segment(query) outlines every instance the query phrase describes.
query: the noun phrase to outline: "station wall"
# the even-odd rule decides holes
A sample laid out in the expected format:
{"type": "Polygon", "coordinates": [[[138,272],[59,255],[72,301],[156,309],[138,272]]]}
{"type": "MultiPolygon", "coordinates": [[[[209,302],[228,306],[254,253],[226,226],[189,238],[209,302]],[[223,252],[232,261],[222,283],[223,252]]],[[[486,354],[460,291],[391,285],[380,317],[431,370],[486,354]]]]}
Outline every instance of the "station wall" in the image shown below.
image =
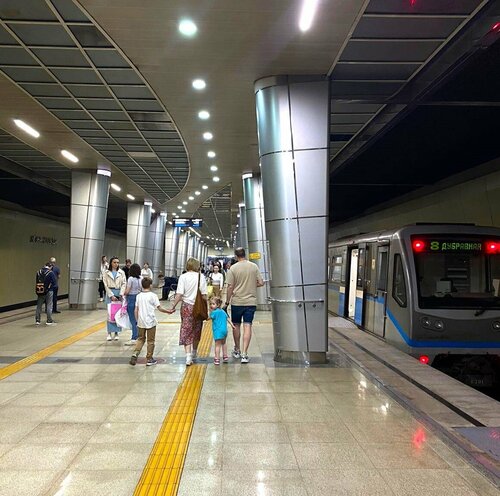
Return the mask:
{"type": "MultiPolygon", "coordinates": [[[[22,212],[0,208],[0,259],[2,260],[3,282],[0,286],[0,310],[13,306],[21,306],[28,304],[36,299],[34,291],[36,271],[51,257],[55,257],[61,270],[61,276],[59,284],[59,294],[64,295],[68,293],[69,278],[69,262],[70,228],[69,223],[61,222],[22,212]]],[[[126,244],[126,237],[110,233],[106,233],[104,252],[108,259],[112,256],[119,256],[121,262],[125,260],[126,244]]]]}
{"type": "Polygon", "coordinates": [[[330,231],[330,240],[349,235],[383,230],[420,222],[455,223],[473,223],[477,225],[500,227],[500,163],[499,161],[497,171],[448,187],[404,201],[404,197],[399,204],[370,214],[355,220],[340,224],[330,231]]]}

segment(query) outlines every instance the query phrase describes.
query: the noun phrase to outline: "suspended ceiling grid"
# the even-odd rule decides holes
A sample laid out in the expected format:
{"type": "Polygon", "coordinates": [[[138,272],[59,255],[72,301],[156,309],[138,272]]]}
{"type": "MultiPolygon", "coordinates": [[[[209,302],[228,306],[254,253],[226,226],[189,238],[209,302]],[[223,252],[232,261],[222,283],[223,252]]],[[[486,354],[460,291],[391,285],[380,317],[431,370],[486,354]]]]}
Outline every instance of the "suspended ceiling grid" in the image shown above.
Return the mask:
{"type": "Polygon", "coordinates": [[[189,162],[182,140],[169,115],[137,71],[128,62],[101,30],[74,3],[63,0],[24,0],[20,2],[13,0],[3,0],[0,6],[0,70],[123,172],[161,204],[178,194],[189,178],[189,162]]]}
{"type": "MultiPolygon", "coordinates": [[[[449,41],[476,13],[488,1],[472,0],[460,0],[451,2],[446,0],[423,1],[371,0],[367,6],[331,71],[331,134],[330,153],[333,170],[340,165],[335,159],[339,152],[352,143],[360,132],[398,93],[449,41]]],[[[402,103],[396,111],[402,111],[406,106],[402,103]]],[[[395,117],[395,112],[388,119],[395,117]]]]}
{"type": "MultiPolygon", "coordinates": [[[[198,217],[203,219],[203,225],[201,232],[203,237],[219,238],[227,241],[231,241],[231,213],[232,191],[231,185],[229,184],[203,202],[196,212],[194,213],[194,217],[198,217]]],[[[212,238],[211,244],[217,244],[212,238]]]]}

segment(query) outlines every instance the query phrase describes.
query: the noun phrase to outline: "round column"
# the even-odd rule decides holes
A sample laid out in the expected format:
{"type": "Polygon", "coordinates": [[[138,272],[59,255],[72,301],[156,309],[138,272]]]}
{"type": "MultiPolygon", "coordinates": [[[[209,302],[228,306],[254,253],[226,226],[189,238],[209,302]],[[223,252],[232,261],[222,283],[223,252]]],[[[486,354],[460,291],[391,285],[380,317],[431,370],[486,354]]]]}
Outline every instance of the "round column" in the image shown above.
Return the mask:
{"type": "Polygon", "coordinates": [[[325,77],[297,76],[279,76],[261,79],[255,83],[259,151],[263,189],[266,234],[269,241],[272,274],[271,283],[271,294],[275,351],[275,361],[314,363],[325,363],[328,349],[327,332],[327,265],[329,108],[329,82],[325,77]]]}
{"type": "Polygon", "coordinates": [[[165,234],[165,277],[177,277],[177,264],[179,245],[179,240],[180,228],[174,228],[167,224],[165,234]]]}
{"type": "Polygon", "coordinates": [[[239,219],[239,234],[240,242],[239,246],[243,247],[248,254],[248,247],[247,224],[246,209],[244,203],[241,203],[238,205],[240,218],[239,219]]]}
{"type": "Polygon", "coordinates": [[[97,309],[97,297],[98,281],[100,274],[100,262],[103,251],[109,192],[109,181],[110,173],[106,171],[80,171],[72,170],[71,202],[70,249],[70,271],[69,304],[70,308],[81,310],[97,309]]]}
{"type": "Polygon", "coordinates": [[[266,246],[265,224],[262,194],[262,190],[260,177],[249,174],[243,174],[243,188],[245,203],[246,231],[248,240],[248,247],[247,258],[258,266],[265,284],[263,287],[257,288],[257,306],[258,310],[270,310],[269,295],[269,283],[268,256],[266,246]]]}
{"type": "Polygon", "coordinates": [[[153,274],[153,285],[158,286],[158,274],[164,269],[162,268],[163,262],[166,220],[166,212],[162,212],[156,216],[150,226],[149,239],[149,247],[151,255],[151,267],[153,274]]]}
{"type": "Polygon", "coordinates": [[[151,213],[151,203],[142,204],[128,203],[127,212],[127,258],[132,260],[132,263],[137,263],[142,267],[145,261],[152,263],[147,259],[148,249],[148,237],[150,225],[151,213]]]}

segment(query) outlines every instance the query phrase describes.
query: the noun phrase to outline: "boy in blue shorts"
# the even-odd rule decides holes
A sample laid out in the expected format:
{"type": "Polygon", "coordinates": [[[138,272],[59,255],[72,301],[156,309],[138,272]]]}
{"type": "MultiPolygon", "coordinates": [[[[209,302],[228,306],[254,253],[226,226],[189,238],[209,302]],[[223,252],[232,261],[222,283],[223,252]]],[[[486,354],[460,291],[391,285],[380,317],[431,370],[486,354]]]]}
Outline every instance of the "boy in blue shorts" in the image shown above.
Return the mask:
{"type": "Polygon", "coordinates": [[[209,316],[212,321],[213,339],[214,337],[215,344],[214,365],[220,365],[220,353],[221,347],[223,354],[223,363],[227,363],[228,359],[226,339],[227,337],[227,322],[234,328],[232,323],[229,320],[227,313],[221,309],[222,300],[217,297],[213,297],[209,300],[210,310],[210,314],[209,316]]]}

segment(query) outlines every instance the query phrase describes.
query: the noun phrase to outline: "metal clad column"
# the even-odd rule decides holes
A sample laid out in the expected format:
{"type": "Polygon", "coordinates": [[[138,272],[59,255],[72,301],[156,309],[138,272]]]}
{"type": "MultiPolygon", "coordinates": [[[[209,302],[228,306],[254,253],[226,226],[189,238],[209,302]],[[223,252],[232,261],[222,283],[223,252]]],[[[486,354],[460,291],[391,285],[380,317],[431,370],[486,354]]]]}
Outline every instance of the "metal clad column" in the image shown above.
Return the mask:
{"type": "Polygon", "coordinates": [[[174,228],[167,224],[165,234],[165,277],[176,277],[177,273],[177,263],[179,246],[179,242],[180,228],[174,228]]]}
{"type": "Polygon", "coordinates": [[[239,226],[240,246],[244,248],[248,254],[248,244],[247,225],[246,208],[244,203],[239,203],[239,216],[240,214],[239,222],[239,226]]]}
{"type": "MultiPolygon", "coordinates": [[[[253,177],[252,174],[243,174],[243,189],[245,202],[246,224],[246,231],[248,239],[248,250],[247,254],[248,258],[258,266],[264,281],[270,281],[269,280],[269,270],[268,270],[264,213],[263,207],[261,182],[259,177],[253,177]]],[[[269,295],[269,283],[265,282],[265,286],[257,289],[257,308],[260,310],[270,310],[270,305],[268,299],[269,295]]]]}
{"type": "Polygon", "coordinates": [[[182,252],[180,268],[180,275],[185,269],[186,264],[188,257],[189,259],[188,251],[189,249],[190,237],[188,232],[184,232],[183,238],[184,238],[183,250],[182,252]]]}
{"type": "Polygon", "coordinates": [[[152,221],[150,228],[151,269],[153,273],[153,285],[158,286],[158,275],[162,270],[162,261],[164,253],[165,230],[166,224],[166,213],[162,212],[152,221]]]}
{"type": "Polygon", "coordinates": [[[136,263],[142,266],[147,261],[151,263],[147,258],[148,244],[148,237],[151,215],[151,205],[147,204],[139,204],[129,203],[127,211],[127,258],[131,259],[132,263],[136,263]]]}
{"type": "Polygon", "coordinates": [[[180,230],[179,233],[179,245],[178,250],[177,265],[177,269],[178,275],[180,275],[184,269],[183,268],[185,264],[184,256],[185,252],[186,233],[180,230]]]}
{"type": "Polygon", "coordinates": [[[329,82],[323,77],[301,77],[279,76],[261,79],[255,83],[258,132],[267,238],[269,242],[272,273],[271,289],[275,351],[275,360],[293,362],[325,362],[327,349],[327,258],[328,204],[329,82]]]}
{"type": "Polygon", "coordinates": [[[103,251],[109,192],[109,176],[100,174],[95,171],[90,172],[82,171],[72,171],[71,210],[70,243],[70,277],[69,300],[70,308],[83,310],[96,309],[97,305],[97,290],[101,256],[103,251]]]}

